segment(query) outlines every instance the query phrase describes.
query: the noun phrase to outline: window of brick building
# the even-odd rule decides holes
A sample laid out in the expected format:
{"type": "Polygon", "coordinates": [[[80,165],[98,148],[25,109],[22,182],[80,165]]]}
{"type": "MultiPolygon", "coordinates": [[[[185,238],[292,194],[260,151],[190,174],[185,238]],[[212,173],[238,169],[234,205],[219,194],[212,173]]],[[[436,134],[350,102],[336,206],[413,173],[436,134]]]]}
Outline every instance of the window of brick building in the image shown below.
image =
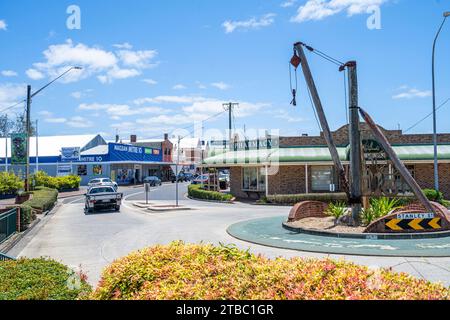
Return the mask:
{"type": "Polygon", "coordinates": [[[242,189],[245,191],[261,191],[261,192],[266,190],[265,168],[262,168],[253,167],[249,168],[243,168],[243,176],[242,174],[243,180],[242,189]]]}
{"type": "Polygon", "coordinates": [[[319,166],[315,167],[311,167],[311,185],[312,191],[325,191],[329,192],[330,190],[330,185],[334,184],[333,173],[333,167],[329,166],[317,167],[319,166]]]}

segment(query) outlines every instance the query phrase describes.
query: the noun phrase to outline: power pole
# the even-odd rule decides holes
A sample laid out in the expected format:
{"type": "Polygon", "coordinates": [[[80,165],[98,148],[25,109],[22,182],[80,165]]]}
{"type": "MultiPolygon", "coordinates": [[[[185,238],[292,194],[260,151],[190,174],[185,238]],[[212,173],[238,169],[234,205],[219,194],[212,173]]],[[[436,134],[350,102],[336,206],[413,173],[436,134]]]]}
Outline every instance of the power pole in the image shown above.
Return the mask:
{"type": "Polygon", "coordinates": [[[349,185],[345,172],[344,168],[340,160],[338,152],[335,144],[322,106],[321,101],[310,70],[308,62],[304,53],[303,47],[303,43],[295,43],[294,48],[298,54],[304,75],[306,81],[312,96],[312,97],[325,138],[328,147],[334,164],[338,172],[342,186],[342,188],[347,195],[350,200],[352,195],[350,194],[349,185]]]}
{"type": "Polygon", "coordinates": [[[232,125],[233,109],[239,106],[239,104],[237,103],[233,103],[231,102],[223,105],[226,111],[227,110],[229,113],[229,142],[231,146],[232,134],[232,125]]]}
{"type": "Polygon", "coordinates": [[[349,108],[349,131],[350,153],[350,168],[351,182],[350,187],[352,214],[352,222],[354,226],[358,226],[360,223],[360,217],[362,202],[361,177],[362,162],[361,143],[359,120],[358,94],[357,65],[356,61],[350,61],[344,65],[348,68],[349,80],[350,99],[349,108]]]}
{"type": "Polygon", "coordinates": [[[27,136],[26,157],[26,168],[25,187],[25,191],[28,192],[30,191],[29,177],[30,173],[30,146],[31,124],[30,118],[31,110],[31,87],[29,84],[27,87],[27,93],[26,114],[26,132],[27,136]]]}

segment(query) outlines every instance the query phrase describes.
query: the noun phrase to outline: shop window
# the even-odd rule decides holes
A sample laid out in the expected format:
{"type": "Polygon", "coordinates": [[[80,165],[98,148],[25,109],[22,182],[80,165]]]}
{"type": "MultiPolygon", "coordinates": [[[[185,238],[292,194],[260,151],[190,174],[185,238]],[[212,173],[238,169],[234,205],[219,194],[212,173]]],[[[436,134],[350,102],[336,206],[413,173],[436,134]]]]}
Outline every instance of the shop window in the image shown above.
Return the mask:
{"type": "Polygon", "coordinates": [[[312,167],[311,170],[311,183],[312,191],[325,191],[329,192],[330,190],[330,185],[334,184],[333,179],[333,167],[312,167]]]}
{"type": "Polygon", "coordinates": [[[77,168],[77,175],[80,176],[86,176],[87,174],[87,165],[79,165],[77,168]]]}
{"type": "Polygon", "coordinates": [[[93,168],[93,174],[96,175],[102,175],[103,173],[102,169],[102,165],[94,165],[93,168]]]}
{"type": "Polygon", "coordinates": [[[265,168],[244,168],[243,171],[243,182],[242,189],[246,191],[265,191],[266,189],[265,168]]]}

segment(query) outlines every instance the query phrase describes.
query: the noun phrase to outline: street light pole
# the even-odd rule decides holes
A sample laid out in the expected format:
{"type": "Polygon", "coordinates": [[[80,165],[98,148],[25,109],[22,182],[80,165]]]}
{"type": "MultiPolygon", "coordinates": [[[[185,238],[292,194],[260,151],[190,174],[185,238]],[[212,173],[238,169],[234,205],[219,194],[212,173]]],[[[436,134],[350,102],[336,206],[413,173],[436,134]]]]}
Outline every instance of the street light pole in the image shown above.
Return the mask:
{"type": "Polygon", "coordinates": [[[71,67],[66,71],[56,78],[32,94],[30,85],[27,86],[26,112],[26,132],[27,136],[26,159],[26,168],[25,187],[25,191],[30,191],[29,177],[30,173],[30,147],[31,125],[31,117],[30,119],[31,111],[31,106],[32,98],[34,97],[49,86],[64,76],[68,73],[73,70],[81,70],[81,67],[71,67]]]}
{"type": "Polygon", "coordinates": [[[439,180],[438,163],[437,128],[436,106],[435,83],[435,49],[438,37],[443,27],[447,17],[450,16],[450,12],[446,12],[443,14],[444,18],[440,26],[436,35],[433,43],[432,56],[432,88],[433,110],[433,134],[434,156],[434,180],[435,190],[439,191],[439,180]]]}
{"type": "Polygon", "coordinates": [[[31,129],[30,131],[31,125],[30,121],[31,93],[31,87],[29,84],[27,87],[27,92],[26,113],[26,132],[27,136],[26,157],[26,166],[25,187],[25,191],[28,192],[30,191],[29,177],[30,171],[30,141],[31,129]]]}

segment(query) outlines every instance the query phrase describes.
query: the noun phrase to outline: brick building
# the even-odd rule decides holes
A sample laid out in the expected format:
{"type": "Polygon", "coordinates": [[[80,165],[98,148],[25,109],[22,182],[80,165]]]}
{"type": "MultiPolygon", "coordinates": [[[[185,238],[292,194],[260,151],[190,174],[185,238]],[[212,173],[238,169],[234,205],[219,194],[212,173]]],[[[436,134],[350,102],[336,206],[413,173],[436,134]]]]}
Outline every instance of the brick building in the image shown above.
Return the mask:
{"type": "MultiPolygon", "coordinates": [[[[257,197],[264,195],[313,193],[324,192],[337,192],[341,191],[337,174],[324,138],[323,133],[319,136],[277,137],[269,137],[255,141],[242,141],[234,143],[233,150],[220,150],[214,149],[204,161],[204,167],[226,168],[230,170],[231,188],[232,194],[240,198],[257,197]]],[[[361,123],[361,137],[365,161],[363,189],[364,194],[373,194],[381,191],[385,194],[406,194],[411,192],[391,163],[365,123],[361,123]]],[[[380,127],[399,157],[404,163],[422,188],[434,188],[433,172],[434,166],[433,138],[431,134],[403,134],[401,130],[387,130],[380,127]]],[[[450,199],[450,134],[438,134],[438,151],[440,183],[440,189],[446,197],[450,199]]],[[[332,133],[341,160],[347,173],[349,169],[349,127],[345,125],[332,133]]]]}

